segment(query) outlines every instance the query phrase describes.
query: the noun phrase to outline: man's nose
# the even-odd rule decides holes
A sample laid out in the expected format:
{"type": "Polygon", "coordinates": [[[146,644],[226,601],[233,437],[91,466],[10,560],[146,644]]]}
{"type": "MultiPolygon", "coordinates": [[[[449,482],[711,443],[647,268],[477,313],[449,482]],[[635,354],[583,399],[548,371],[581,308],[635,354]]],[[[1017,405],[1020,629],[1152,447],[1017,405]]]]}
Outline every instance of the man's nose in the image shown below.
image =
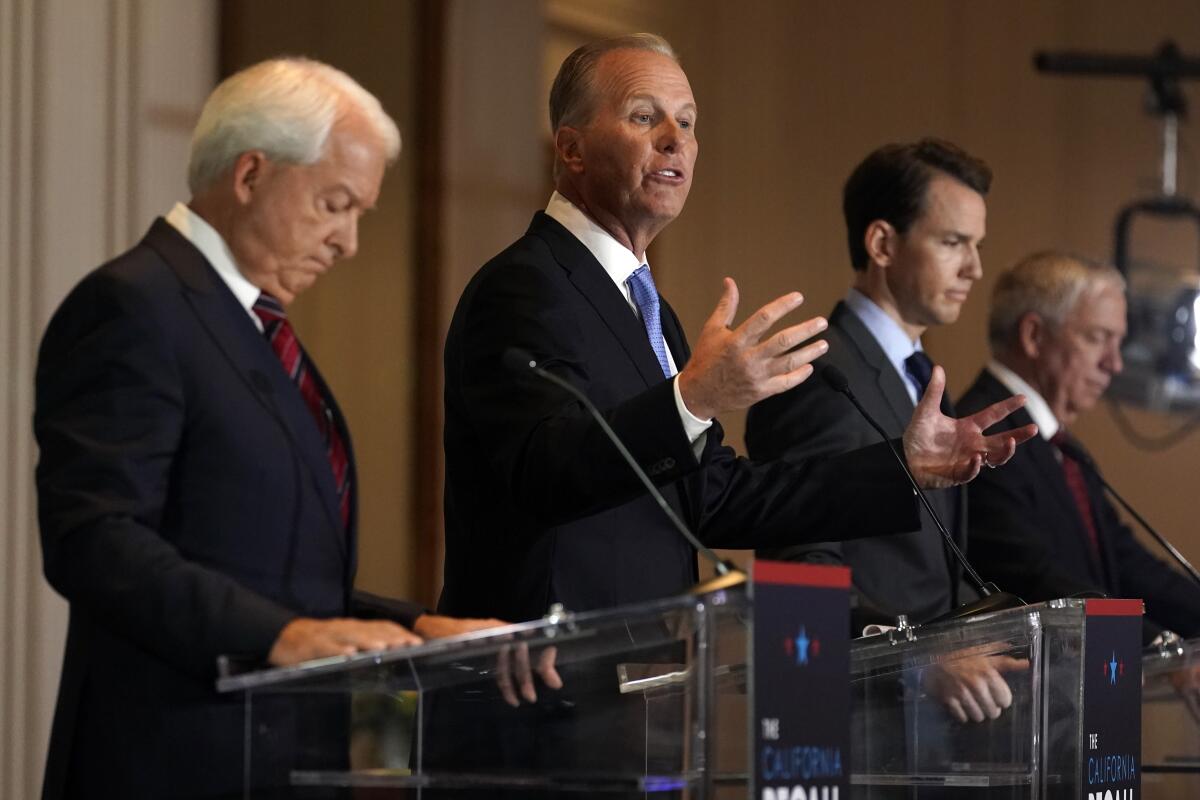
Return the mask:
{"type": "Polygon", "coordinates": [[[358,220],[356,215],[350,214],[344,223],[340,225],[335,232],[331,242],[334,246],[337,258],[351,258],[357,253],[357,228],[358,220]]]}

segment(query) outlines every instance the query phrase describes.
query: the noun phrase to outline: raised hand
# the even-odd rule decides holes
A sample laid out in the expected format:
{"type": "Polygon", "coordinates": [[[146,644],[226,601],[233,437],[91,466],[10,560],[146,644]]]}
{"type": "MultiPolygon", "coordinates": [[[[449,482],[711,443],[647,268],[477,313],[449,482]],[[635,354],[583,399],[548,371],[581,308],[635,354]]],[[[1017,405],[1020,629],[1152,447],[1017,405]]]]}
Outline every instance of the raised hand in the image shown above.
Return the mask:
{"type": "Polygon", "coordinates": [[[945,385],[945,374],[940,366],[935,366],[928,385],[903,436],[905,458],[918,483],[925,489],[940,489],[968,482],[976,477],[983,466],[996,467],[1005,464],[1015,452],[1016,446],[1037,434],[1037,426],[1032,424],[986,437],[982,432],[1025,405],[1025,396],[1017,395],[992,405],[968,417],[955,419],[943,415],[939,409],[945,385]]]}
{"type": "Polygon", "coordinates": [[[737,328],[731,329],[738,308],[739,294],[735,281],[727,276],[724,280],[724,291],[713,313],[705,323],[688,362],[679,375],[679,390],[686,407],[696,417],[707,419],[726,412],[744,409],[764,398],[783,392],[801,383],[813,373],[812,362],[829,349],[824,339],[810,343],[799,349],[792,348],[827,329],[827,321],[820,316],[784,329],[762,342],[763,337],[774,324],[803,303],[803,296],[796,291],[780,297],[759,309],[737,328]]]}

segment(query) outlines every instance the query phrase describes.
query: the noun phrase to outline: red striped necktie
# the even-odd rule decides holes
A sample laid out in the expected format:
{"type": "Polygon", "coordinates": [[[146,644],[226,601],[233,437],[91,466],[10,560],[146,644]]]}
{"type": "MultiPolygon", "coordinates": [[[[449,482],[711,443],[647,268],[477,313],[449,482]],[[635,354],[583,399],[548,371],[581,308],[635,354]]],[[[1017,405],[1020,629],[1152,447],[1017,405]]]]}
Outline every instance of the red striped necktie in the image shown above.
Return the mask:
{"type": "Polygon", "coordinates": [[[284,308],[276,298],[263,291],[253,306],[253,310],[263,324],[266,337],[288,376],[298,388],[322,438],[333,475],[338,498],[340,516],[343,528],[348,528],[351,490],[348,458],[342,437],[333,421],[332,411],[309,367],[308,359],[286,316],[284,308]]]}

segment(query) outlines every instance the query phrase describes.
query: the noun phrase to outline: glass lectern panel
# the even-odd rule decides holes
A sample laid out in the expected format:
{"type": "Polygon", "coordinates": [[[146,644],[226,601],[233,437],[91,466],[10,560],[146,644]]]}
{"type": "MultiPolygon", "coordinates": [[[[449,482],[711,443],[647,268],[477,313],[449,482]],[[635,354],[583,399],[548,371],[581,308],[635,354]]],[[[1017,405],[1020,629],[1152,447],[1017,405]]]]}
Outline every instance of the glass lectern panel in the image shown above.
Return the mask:
{"type": "Polygon", "coordinates": [[[245,692],[247,797],[273,792],[290,797],[358,797],[366,787],[397,790],[379,797],[516,797],[561,794],[716,797],[714,786],[745,781],[745,673],[748,603],[741,587],[694,597],[680,597],[622,609],[573,615],[558,611],[541,620],[399,650],[339,658],[223,677],[218,689],[245,692]],[[537,699],[517,698],[522,676],[531,673],[537,699]],[[553,668],[563,686],[553,690],[537,675],[553,668]]]}
{"type": "Polygon", "coordinates": [[[1142,717],[1143,739],[1143,794],[1148,800],[1200,797],[1200,640],[1181,641],[1176,639],[1147,649],[1143,658],[1143,696],[1142,717]]]}
{"type": "Polygon", "coordinates": [[[852,796],[860,798],[1019,798],[1075,797],[1082,732],[1082,655],[1085,602],[1068,600],[1009,610],[941,624],[899,629],[853,641],[851,652],[852,718],[851,722],[852,796]],[[990,709],[981,697],[998,701],[990,709]]]}

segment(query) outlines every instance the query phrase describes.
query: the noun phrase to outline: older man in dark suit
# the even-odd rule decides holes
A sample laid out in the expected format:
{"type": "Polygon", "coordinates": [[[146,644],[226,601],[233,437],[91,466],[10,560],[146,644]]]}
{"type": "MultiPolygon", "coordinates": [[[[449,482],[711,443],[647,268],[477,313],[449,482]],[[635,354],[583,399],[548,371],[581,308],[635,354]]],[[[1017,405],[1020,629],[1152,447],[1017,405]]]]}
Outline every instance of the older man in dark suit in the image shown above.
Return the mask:
{"type": "MultiPolygon", "coordinates": [[[[738,294],[732,279],[692,351],[671,308],[655,289],[646,257],[647,246],[684,208],[697,155],[695,98],[670,46],[658,37],[642,34],[585,45],[564,61],[551,92],[550,112],[555,141],[556,192],[522,238],[482,268],[467,287],[455,311],[446,348],[447,551],[442,609],[450,613],[528,618],[541,615],[553,601],[584,610],[663,597],[692,587],[698,575],[694,550],[674,530],[575,399],[552,385],[506,370],[502,356],[509,346],[521,347],[591,397],[688,525],[711,547],[751,547],[827,538],[832,530],[850,536],[912,530],[917,524],[913,496],[883,446],[817,462],[749,462],[722,445],[717,414],[741,408],[808,379],[825,342],[794,347],[827,327],[819,316],[765,337],[766,331],[803,301],[798,292],[782,296],[733,329],[738,294]]],[[[937,406],[945,376],[935,369],[929,394],[904,436],[905,455],[924,485],[944,488],[975,476],[985,453],[992,464],[1004,462],[1030,430],[985,440],[978,426],[1015,409],[1019,399],[963,421],[943,417],[937,406]]]]}
{"type": "Polygon", "coordinates": [[[960,401],[962,411],[978,409],[1021,392],[1029,404],[998,427],[1036,422],[1040,432],[1005,469],[986,473],[969,489],[973,515],[969,539],[981,571],[1029,601],[1040,601],[1089,591],[1146,600],[1145,634],[1148,642],[1165,628],[1187,637],[1200,635],[1200,587],[1148,551],[1120,519],[1094,473],[1075,458],[1084,446],[1070,435],[1069,427],[1099,401],[1114,375],[1122,369],[1120,349],[1126,330],[1125,280],[1115,268],[1064,253],[1049,251],[1030,255],[997,279],[990,305],[988,331],[993,358],[960,401]]]}
{"type": "MultiPolygon", "coordinates": [[[[241,793],[245,726],[240,699],[215,694],[217,656],[243,655],[276,665],[421,641],[410,629],[433,636],[488,623],[446,620],[409,604],[354,595],[357,486],[349,431],[333,396],[286,321],[286,306],[338,260],[355,255],[358,217],[375,203],[386,166],[400,151],[399,131],[376,100],[348,76],[316,61],[289,59],[261,63],[222,82],[206,103],[195,132],[189,174],[192,199],[155,222],[140,244],[88,275],[67,297],[48,326],[38,359],[35,428],[40,447],[37,481],[45,574],[71,605],[68,638],[44,787],[44,797],[203,797],[241,793]],[[345,617],[387,612],[398,622],[345,617]]],[[[287,770],[305,710],[272,729],[279,769],[287,770]]]]}

